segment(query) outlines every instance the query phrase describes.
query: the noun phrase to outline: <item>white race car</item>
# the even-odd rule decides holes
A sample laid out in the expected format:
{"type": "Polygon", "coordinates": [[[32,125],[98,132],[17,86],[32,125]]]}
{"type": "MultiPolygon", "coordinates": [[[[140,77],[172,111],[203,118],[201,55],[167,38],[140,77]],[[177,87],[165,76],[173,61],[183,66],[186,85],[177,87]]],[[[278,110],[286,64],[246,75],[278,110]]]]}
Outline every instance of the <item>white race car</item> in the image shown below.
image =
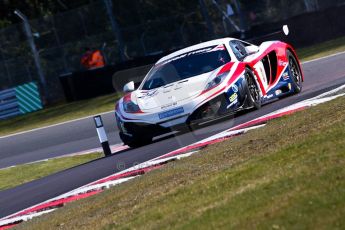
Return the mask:
{"type": "Polygon", "coordinates": [[[301,67],[294,49],[288,44],[278,41],[265,42],[258,46],[234,38],[224,38],[203,43],[180,50],[162,58],[153,66],[138,88],[134,90],[134,81],[124,85],[124,90],[127,94],[116,103],[115,114],[122,141],[128,146],[135,147],[150,143],[154,137],[180,127],[206,123],[211,120],[246,109],[254,108],[259,109],[262,104],[281,97],[301,91],[303,78],[301,67]]]}

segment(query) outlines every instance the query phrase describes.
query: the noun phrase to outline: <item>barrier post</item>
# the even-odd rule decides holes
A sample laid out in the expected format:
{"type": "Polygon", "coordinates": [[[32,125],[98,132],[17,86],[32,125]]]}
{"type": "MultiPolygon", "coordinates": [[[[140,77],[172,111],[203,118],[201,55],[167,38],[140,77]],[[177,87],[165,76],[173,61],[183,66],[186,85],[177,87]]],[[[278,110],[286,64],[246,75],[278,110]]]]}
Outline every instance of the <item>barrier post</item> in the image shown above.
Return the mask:
{"type": "Polygon", "coordinates": [[[28,18],[20,11],[15,9],[14,13],[23,21],[25,33],[32,52],[34,58],[34,62],[36,66],[37,71],[41,84],[43,88],[44,95],[44,104],[46,104],[48,100],[48,88],[47,84],[43,71],[40,60],[39,53],[36,47],[30,24],[28,18]]]}
{"type": "Polygon", "coordinates": [[[93,117],[94,119],[95,124],[97,133],[98,135],[99,140],[103,149],[104,154],[105,156],[109,156],[112,154],[110,148],[107,136],[104,128],[102,119],[100,115],[98,115],[93,117]]]}

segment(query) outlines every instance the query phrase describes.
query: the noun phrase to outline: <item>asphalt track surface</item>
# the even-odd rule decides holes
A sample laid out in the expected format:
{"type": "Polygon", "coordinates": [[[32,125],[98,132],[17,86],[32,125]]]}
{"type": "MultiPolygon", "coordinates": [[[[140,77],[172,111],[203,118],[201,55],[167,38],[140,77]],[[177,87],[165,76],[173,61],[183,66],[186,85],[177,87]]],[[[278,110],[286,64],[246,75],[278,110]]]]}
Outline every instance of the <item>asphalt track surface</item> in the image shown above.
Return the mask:
{"type": "MultiPolygon", "coordinates": [[[[8,190],[0,191],[0,218],[16,212],[64,193],[81,186],[114,173],[159,156],[183,146],[190,144],[220,132],[233,126],[248,121],[292,104],[315,96],[345,83],[345,53],[306,63],[302,66],[305,76],[302,93],[265,105],[260,110],[249,112],[233,118],[191,132],[168,137],[157,141],[150,145],[135,149],[130,149],[109,157],[100,159],[19,186],[8,190]]],[[[98,140],[92,118],[88,118],[64,124],[0,139],[0,168],[21,163],[29,162],[52,157],[99,147],[98,140]]],[[[104,122],[111,144],[119,143],[113,113],[103,115],[104,122]]]]}

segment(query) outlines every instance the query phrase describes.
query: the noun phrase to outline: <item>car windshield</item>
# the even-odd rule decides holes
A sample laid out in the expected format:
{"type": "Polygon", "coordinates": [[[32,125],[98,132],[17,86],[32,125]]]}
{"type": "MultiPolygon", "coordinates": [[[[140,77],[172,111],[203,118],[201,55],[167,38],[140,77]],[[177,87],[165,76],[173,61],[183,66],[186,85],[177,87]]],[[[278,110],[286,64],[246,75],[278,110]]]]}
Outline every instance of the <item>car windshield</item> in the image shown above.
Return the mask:
{"type": "Polygon", "coordinates": [[[218,45],[204,48],[186,53],[167,60],[154,66],[149,73],[141,89],[144,90],[148,90],[164,86],[171,83],[189,78],[205,73],[212,71],[225,64],[231,61],[230,56],[224,45],[218,45]]]}

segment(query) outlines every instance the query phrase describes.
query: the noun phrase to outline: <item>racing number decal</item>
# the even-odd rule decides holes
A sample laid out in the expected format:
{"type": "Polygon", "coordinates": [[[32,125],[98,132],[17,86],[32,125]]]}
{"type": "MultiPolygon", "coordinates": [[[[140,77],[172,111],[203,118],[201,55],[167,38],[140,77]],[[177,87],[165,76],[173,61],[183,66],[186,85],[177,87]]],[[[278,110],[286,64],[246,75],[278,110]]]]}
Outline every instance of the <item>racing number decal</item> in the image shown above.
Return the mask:
{"type": "Polygon", "coordinates": [[[259,76],[256,76],[261,79],[262,85],[263,85],[265,90],[267,89],[268,85],[267,79],[263,63],[261,62],[263,61],[260,61],[254,65],[254,68],[256,72],[257,72],[259,76]]]}

